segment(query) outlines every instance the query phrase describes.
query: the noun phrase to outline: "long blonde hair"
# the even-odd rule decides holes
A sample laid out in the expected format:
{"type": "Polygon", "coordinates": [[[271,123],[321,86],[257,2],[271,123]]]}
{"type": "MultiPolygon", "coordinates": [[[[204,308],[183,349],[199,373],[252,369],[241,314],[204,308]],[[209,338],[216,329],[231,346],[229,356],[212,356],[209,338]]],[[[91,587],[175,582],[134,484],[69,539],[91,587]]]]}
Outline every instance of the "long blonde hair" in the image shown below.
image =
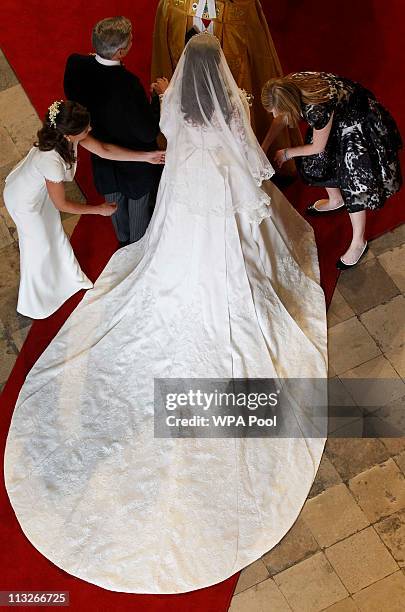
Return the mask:
{"type": "Polygon", "coordinates": [[[320,73],[302,72],[304,73],[292,73],[284,77],[270,79],[264,86],[262,90],[262,103],[265,109],[270,112],[274,109],[286,118],[288,125],[293,126],[297,125],[301,117],[301,112],[302,104],[319,104],[324,103],[330,100],[331,94],[330,86],[328,80],[320,73]]]}

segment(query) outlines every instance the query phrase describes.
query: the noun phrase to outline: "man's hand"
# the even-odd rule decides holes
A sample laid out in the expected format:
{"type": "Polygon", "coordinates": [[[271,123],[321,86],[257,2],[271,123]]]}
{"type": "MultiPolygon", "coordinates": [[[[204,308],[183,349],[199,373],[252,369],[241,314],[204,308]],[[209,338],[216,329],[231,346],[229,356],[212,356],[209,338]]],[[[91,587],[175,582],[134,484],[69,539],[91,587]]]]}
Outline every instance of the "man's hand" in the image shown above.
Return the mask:
{"type": "Polygon", "coordinates": [[[158,77],[155,82],[151,84],[151,92],[155,92],[156,94],[160,95],[164,94],[169,85],[169,80],[165,77],[158,77]]]}

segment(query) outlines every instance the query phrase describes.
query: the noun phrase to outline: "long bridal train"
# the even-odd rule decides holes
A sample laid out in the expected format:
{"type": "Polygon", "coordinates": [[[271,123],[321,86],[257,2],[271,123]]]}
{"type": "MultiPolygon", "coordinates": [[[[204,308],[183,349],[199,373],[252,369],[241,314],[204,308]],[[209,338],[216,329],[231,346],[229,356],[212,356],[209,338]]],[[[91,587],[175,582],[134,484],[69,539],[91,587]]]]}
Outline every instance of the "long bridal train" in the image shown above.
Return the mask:
{"type": "Polygon", "coordinates": [[[221,582],[271,549],[286,533],[300,512],[316,473],[324,445],[323,439],[154,439],[153,434],[153,377],[305,377],[326,377],[326,329],[323,293],[318,283],[318,266],[312,231],[272,183],[265,184],[272,199],[272,215],[257,226],[237,218],[199,217],[161,200],[143,242],[119,250],[28,375],[15,409],[6,449],[6,481],[9,497],[25,535],[42,554],[68,573],[110,590],[141,593],[177,593],[196,589],[221,582]]]}

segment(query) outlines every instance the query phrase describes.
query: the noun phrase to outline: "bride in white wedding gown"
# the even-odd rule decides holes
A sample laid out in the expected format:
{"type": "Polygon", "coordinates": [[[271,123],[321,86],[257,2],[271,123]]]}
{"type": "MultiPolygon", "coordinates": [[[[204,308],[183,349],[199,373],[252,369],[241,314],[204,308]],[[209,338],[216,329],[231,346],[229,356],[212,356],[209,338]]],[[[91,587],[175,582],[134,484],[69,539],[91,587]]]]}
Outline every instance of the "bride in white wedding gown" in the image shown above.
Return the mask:
{"type": "Polygon", "coordinates": [[[162,102],[161,128],[168,140],[166,164],[151,225],[141,241],[118,251],[28,375],[17,402],[7,442],[5,461],[6,486],[13,508],[26,536],[43,555],[70,574],[110,590],[137,593],[180,593],[212,585],[227,578],[273,548],[295,522],[315,477],[325,442],[324,438],[270,438],[162,439],[154,437],[153,378],[190,378],[327,377],[325,306],[312,230],[269,180],[273,171],[252,133],[245,106],[215,37],[202,33],[189,41],[162,102]]]}

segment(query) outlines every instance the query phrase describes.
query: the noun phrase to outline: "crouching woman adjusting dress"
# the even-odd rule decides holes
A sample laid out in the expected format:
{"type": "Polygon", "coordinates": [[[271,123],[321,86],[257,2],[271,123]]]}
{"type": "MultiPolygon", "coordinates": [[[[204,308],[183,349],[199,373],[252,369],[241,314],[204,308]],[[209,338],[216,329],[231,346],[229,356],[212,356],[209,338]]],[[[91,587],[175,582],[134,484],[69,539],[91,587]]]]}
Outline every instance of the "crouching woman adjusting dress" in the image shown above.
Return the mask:
{"type": "Polygon", "coordinates": [[[372,92],[356,82],[329,73],[302,72],[291,74],[284,78],[268,80],[263,89],[262,100],[265,107],[276,118],[264,142],[264,149],[268,147],[277,132],[285,122],[295,124],[302,119],[309,125],[304,145],[276,151],[275,162],[279,168],[289,158],[296,158],[298,170],[304,182],[312,186],[325,187],[328,195],[327,199],[317,201],[308,208],[308,213],[314,215],[322,214],[345,207],[350,216],[353,232],[352,242],[347,250],[337,262],[338,269],[353,267],[367,250],[367,242],[365,238],[366,211],[380,209],[389,197],[400,189],[402,181],[398,152],[402,145],[401,137],[395,122],[389,112],[381,105],[372,92]]]}

